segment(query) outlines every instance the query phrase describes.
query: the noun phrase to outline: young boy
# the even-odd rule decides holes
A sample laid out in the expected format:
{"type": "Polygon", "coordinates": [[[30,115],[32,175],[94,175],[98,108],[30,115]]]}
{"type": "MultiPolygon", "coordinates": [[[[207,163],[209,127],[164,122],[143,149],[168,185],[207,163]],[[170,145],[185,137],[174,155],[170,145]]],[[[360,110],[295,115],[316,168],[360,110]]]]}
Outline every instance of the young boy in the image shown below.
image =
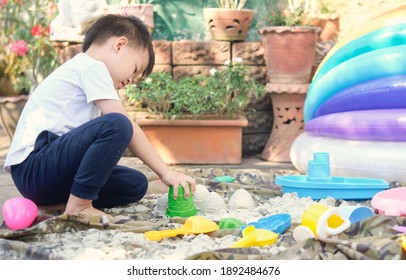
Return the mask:
{"type": "MultiPolygon", "coordinates": [[[[159,176],[163,183],[174,186],[174,193],[177,194],[177,185],[190,186],[193,193],[196,184],[193,178],[170,169],[157,154],[140,128],[127,114],[116,91],[124,87],[139,75],[148,76],[152,71],[154,64],[154,54],[150,35],[144,24],[138,18],[113,15],[108,15],[100,18],[90,27],[85,36],[83,47],[84,51],[62,65],[44,80],[31,95],[21,115],[3,168],[10,173],[20,193],[38,205],[66,205],[64,213],[106,215],[100,208],[109,208],[139,201],[145,194],[149,185],[145,175],[138,171],[117,164],[127,147],[159,176]]],[[[190,195],[189,188],[185,188],[185,197],[190,195]]]]}

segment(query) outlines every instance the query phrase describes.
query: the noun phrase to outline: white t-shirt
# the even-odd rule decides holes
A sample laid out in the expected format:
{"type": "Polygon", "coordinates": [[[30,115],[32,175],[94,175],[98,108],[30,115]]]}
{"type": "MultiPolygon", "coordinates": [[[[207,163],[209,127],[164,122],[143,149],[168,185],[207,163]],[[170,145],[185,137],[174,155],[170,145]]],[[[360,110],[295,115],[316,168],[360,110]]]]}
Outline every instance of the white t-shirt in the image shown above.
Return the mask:
{"type": "Polygon", "coordinates": [[[10,172],[10,166],[23,162],[33,150],[36,138],[43,130],[48,130],[56,134],[61,135],[96,117],[100,116],[101,112],[95,105],[93,101],[103,99],[107,99],[120,100],[108,70],[105,64],[88,56],[86,53],[81,53],[67,61],[41,82],[29,98],[20,117],[4,166],[5,172],[10,172]]]}

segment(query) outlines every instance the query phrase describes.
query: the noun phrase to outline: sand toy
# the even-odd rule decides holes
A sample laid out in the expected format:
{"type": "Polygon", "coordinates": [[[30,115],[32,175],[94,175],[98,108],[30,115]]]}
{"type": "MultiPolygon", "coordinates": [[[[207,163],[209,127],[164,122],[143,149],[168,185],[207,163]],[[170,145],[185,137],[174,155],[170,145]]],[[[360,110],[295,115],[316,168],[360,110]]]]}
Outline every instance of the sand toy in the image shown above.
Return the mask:
{"type": "Polygon", "coordinates": [[[219,222],[219,228],[222,229],[228,229],[241,228],[244,224],[241,220],[236,218],[230,217],[225,217],[227,218],[222,218],[219,222]]]}
{"type": "Polygon", "coordinates": [[[184,191],[183,187],[179,184],[178,191],[178,195],[176,199],[173,198],[173,186],[170,186],[168,194],[168,204],[166,214],[169,217],[181,217],[185,218],[190,217],[196,215],[198,211],[195,205],[194,200],[192,195],[191,195],[187,198],[184,197],[184,191]]]}
{"type": "Polygon", "coordinates": [[[338,199],[349,199],[354,200],[369,199],[379,192],[389,188],[389,183],[383,179],[366,178],[348,177],[330,176],[330,168],[329,153],[313,153],[313,160],[309,160],[308,167],[308,171],[307,175],[292,175],[276,176],[275,181],[276,184],[281,186],[284,193],[291,193],[296,192],[299,197],[310,197],[313,199],[323,199],[329,196],[338,199]]]}
{"type": "MultiPolygon", "coordinates": [[[[270,216],[258,219],[258,221],[249,223],[246,225],[249,226],[253,225],[257,228],[260,228],[269,230],[279,234],[282,234],[285,230],[291,226],[291,218],[290,214],[286,214],[285,213],[281,214],[277,214],[271,215],[270,216]]],[[[240,228],[243,230],[246,227],[244,226],[240,228]]]]}
{"type": "Polygon", "coordinates": [[[36,217],[38,213],[38,208],[35,203],[28,199],[20,197],[14,197],[16,198],[11,198],[4,202],[2,209],[2,214],[5,222],[8,227],[13,230],[18,230],[28,228],[32,224],[36,217]]]}
{"type": "Polygon", "coordinates": [[[164,230],[158,231],[148,231],[144,233],[144,237],[150,240],[155,241],[170,237],[174,237],[178,235],[199,234],[207,233],[215,231],[219,229],[218,225],[214,222],[204,217],[200,216],[193,216],[186,219],[184,225],[179,228],[175,229],[164,230]]]}
{"type": "Polygon", "coordinates": [[[328,236],[335,235],[339,234],[344,231],[350,227],[351,223],[348,219],[343,216],[338,207],[330,207],[320,203],[315,203],[304,210],[302,217],[302,224],[296,227],[293,232],[293,237],[297,243],[304,240],[312,238],[324,238],[328,236]]]}
{"type": "Polygon", "coordinates": [[[377,193],[371,200],[371,205],[376,209],[377,209],[379,214],[394,216],[406,216],[406,187],[400,187],[396,188],[390,189],[377,193]]]}
{"type": "Polygon", "coordinates": [[[277,239],[279,235],[269,230],[263,229],[258,229],[254,226],[252,225],[245,228],[244,229],[242,233],[243,237],[234,243],[229,247],[234,248],[242,248],[254,246],[259,246],[272,245],[277,239]]]}

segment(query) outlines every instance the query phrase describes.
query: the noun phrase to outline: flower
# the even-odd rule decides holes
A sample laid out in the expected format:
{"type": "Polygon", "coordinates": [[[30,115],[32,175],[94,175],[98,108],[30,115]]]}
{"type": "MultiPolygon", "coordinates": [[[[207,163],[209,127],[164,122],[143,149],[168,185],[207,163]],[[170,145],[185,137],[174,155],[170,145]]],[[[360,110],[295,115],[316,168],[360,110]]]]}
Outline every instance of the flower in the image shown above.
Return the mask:
{"type": "Polygon", "coordinates": [[[0,7],[0,23],[2,27],[0,31],[0,78],[7,77],[12,83],[15,89],[20,92],[28,92],[57,67],[57,63],[56,54],[49,37],[49,24],[55,15],[56,9],[54,1],[42,0],[2,0],[0,7]]]}
{"type": "Polygon", "coordinates": [[[31,32],[32,36],[37,37],[39,37],[45,35],[49,35],[49,28],[48,30],[40,25],[36,25],[32,27],[31,32]]]}
{"type": "Polygon", "coordinates": [[[219,69],[211,68],[209,76],[203,76],[183,77],[175,81],[169,73],[153,73],[147,78],[141,81],[137,84],[132,84],[127,87],[126,94],[130,101],[137,105],[141,104],[145,108],[154,114],[159,115],[163,118],[170,119],[181,118],[186,115],[194,119],[199,119],[209,116],[224,119],[234,119],[242,115],[251,100],[265,94],[264,86],[254,81],[249,75],[249,68],[243,63],[241,58],[236,58],[231,61],[227,61],[224,66],[219,69]]]}
{"type": "Polygon", "coordinates": [[[10,51],[17,54],[17,55],[22,57],[26,55],[26,54],[29,50],[27,43],[23,40],[16,40],[15,42],[11,42],[10,47],[10,51]]]}

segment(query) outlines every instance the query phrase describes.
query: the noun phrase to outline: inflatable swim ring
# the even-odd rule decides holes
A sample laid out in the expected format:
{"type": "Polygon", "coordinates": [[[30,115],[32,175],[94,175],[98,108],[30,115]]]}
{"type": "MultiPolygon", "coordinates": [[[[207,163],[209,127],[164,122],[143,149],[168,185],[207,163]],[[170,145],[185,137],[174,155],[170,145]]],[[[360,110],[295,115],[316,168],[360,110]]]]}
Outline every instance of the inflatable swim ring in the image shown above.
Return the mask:
{"type": "Polygon", "coordinates": [[[393,25],[381,28],[366,34],[348,43],[336,51],[329,59],[324,62],[324,64],[319,66],[317,72],[314,76],[312,82],[316,82],[323,75],[339,64],[359,55],[372,51],[389,47],[406,44],[406,22],[401,24],[393,25]]]}
{"type": "Polygon", "coordinates": [[[406,141],[406,109],[382,109],[378,110],[367,110],[342,112],[321,116],[310,120],[305,126],[305,131],[315,135],[322,136],[345,139],[360,140],[389,141],[406,141]]]}
{"type": "Polygon", "coordinates": [[[315,113],[315,117],[339,112],[363,110],[374,109],[387,109],[406,108],[406,75],[396,75],[392,76],[371,80],[352,86],[337,93],[324,102],[315,113]]]}
{"type": "Polygon", "coordinates": [[[353,40],[362,36],[368,33],[383,27],[388,26],[404,23],[406,22],[406,5],[403,5],[387,12],[373,19],[369,22],[362,25],[348,34],[342,39],[333,46],[321,62],[318,69],[316,70],[315,75],[317,75],[319,68],[337,51],[342,47],[353,40]]]}
{"type": "Polygon", "coordinates": [[[402,24],[406,22],[406,5],[396,10],[385,14],[372,21],[354,32],[343,41],[335,45],[322,62],[308,90],[304,106],[304,113],[305,131],[296,138],[291,145],[290,155],[293,165],[302,173],[307,173],[308,163],[315,153],[329,153],[331,165],[331,176],[375,178],[391,181],[406,182],[406,45],[402,42],[405,31],[401,28],[395,31],[397,24],[402,24]],[[383,36],[383,30],[392,32],[390,36],[385,38],[396,38],[397,42],[378,42],[378,36],[383,36]],[[373,42],[373,46],[367,46],[367,39],[373,42]]]}
{"type": "Polygon", "coordinates": [[[402,182],[406,182],[406,151],[406,142],[365,141],[349,140],[324,137],[312,135],[307,132],[303,132],[292,142],[290,153],[292,163],[301,173],[306,174],[307,170],[308,161],[312,159],[313,153],[320,152],[328,152],[330,155],[330,160],[331,176],[363,177],[368,178],[379,178],[391,182],[395,181],[402,182]]]}
{"type": "Polygon", "coordinates": [[[316,82],[311,84],[308,91],[304,105],[304,123],[315,117],[315,113],[322,104],[332,96],[338,92],[353,85],[369,80],[391,76],[395,75],[406,74],[406,45],[402,45],[376,50],[360,55],[342,63],[334,68],[323,76],[316,82]]]}

